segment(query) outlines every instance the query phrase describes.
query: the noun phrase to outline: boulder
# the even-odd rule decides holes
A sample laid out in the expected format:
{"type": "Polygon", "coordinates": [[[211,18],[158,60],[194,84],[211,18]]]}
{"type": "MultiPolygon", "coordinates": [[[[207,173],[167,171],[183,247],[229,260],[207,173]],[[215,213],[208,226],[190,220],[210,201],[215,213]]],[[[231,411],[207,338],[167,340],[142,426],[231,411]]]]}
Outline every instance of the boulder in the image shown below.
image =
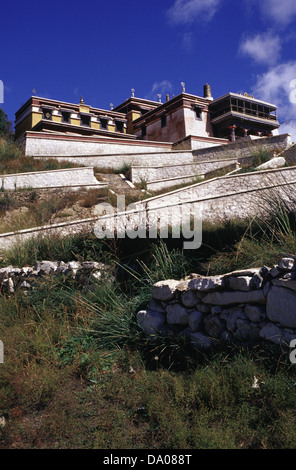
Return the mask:
{"type": "Polygon", "coordinates": [[[207,333],[210,337],[216,338],[220,338],[222,331],[223,333],[224,327],[223,323],[217,316],[213,315],[209,315],[205,317],[204,322],[205,329],[207,333]]]}
{"type": "Polygon", "coordinates": [[[251,281],[250,285],[251,289],[260,289],[262,287],[263,283],[263,276],[260,275],[262,274],[254,274],[251,280],[251,281]]]}
{"type": "Polygon", "coordinates": [[[148,310],[151,310],[160,313],[165,314],[166,310],[164,306],[163,306],[161,302],[154,299],[152,299],[149,304],[148,306],[148,310]]]}
{"type": "Polygon", "coordinates": [[[173,299],[175,294],[176,288],[176,287],[179,283],[179,281],[173,280],[163,280],[154,284],[152,288],[152,298],[156,299],[157,300],[165,301],[173,299]]]}
{"type": "Polygon", "coordinates": [[[211,311],[211,306],[209,305],[204,304],[200,303],[197,303],[195,306],[197,310],[203,313],[210,313],[211,311]]]}
{"type": "Polygon", "coordinates": [[[42,261],[39,266],[38,269],[40,275],[43,275],[52,273],[56,271],[57,269],[57,262],[47,261],[42,261]]]}
{"type": "Polygon", "coordinates": [[[230,308],[223,310],[220,316],[220,319],[225,320],[227,329],[232,332],[236,330],[237,326],[237,323],[238,319],[246,319],[246,317],[243,312],[242,308],[238,307],[230,307],[230,308]]]}
{"type": "Polygon", "coordinates": [[[238,319],[237,322],[237,329],[235,333],[241,340],[250,341],[256,341],[260,339],[260,334],[259,336],[260,331],[260,327],[242,319],[238,319]]]}
{"type": "Polygon", "coordinates": [[[212,340],[201,332],[193,332],[188,334],[188,336],[193,346],[197,348],[198,349],[206,350],[212,347],[212,340]]]}
{"type": "Polygon", "coordinates": [[[207,294],[202,300],[205,304],[220,305],[227,305],[249,303],[265,303],[265,298],[264,293],[261,289],[259,290],[252,290],[248,292],[229,291],[219,292],[212,292],[207,294]]]}
{"type": "Polygon", "coordinates": [[[232,276],[227,279],[227,287],[233,290],[244,291],[249,291],[251,287],[251,285],[252,277],[246,276],[232,276]]]}
{"type": "Polygon", "coordinates": [[[294,257],[290,257],[286,256],[281,259],[279,263],[278,268],[282,270],[292,270],[294,267],[295,263],[295,259],[294,257]]]}
{"type": "Polygon", "coordinates": [[[189,315],[186,309],[187,308],[185,308],[178,304],[167,305],[167,323],[170,324],[180,324],[187,325],[188,323],[189,315]]]}
{"type": "Polygon", "coordinates": [[[220,314],[222,311],[222,307],[220,306],[215,306],[211,307],[211,313],[214,314],[220,314]]]}
{"type": "Polygon", "coordinates": [[[270,274],[272,278],[275,278],[281,274],[281,272],[278,268],[277,266],[273,266],[270,271],[270,274]]]}
{"type": "Polygon", "coordinates": [[[272,281],[272,285],[275,286],[280,287],[284,287],[292,290],[296,292],[296,280],[294,280],[281,278],[279,279],[275,279],[272,281]]]}
{"type": "Polygon", "coordinates": [[[267,298],[266,313],[269,320],[276,323],[279,323],[284,326],[291,328],[296,328],[296,293],[289,289],[282,287],[272,286],[268,293],[267,298]]]}
{"type": "Polygon", "coordinates": [[[159,313],[160,312],[155,312],[147,310],[142,310],[137,313],[137,321],[139,325],[145,334],[150,335],[154,335],[161,332],[165,322],[165,316],[159,313]]]}
{"type": "Polygon", "coordinates": [[[224,282],[222,276],[218,276],[204,277],[201,276],[191,280],[189,283],[189,289],[200,291],[202,292],[216,289],[218,287],[222,287],[224,282]]]}
{"type": "Polygon", "coordinates": [[[246,305],[245,310],[244,308],[244,313],[249,320],[253,322],[259,322],[261,319],[261,315],[263,314],[264,310],[262,307],[263,306],[250,305],[246,305]]]}
{"type": "Polygon", "coordinates": [[[202,323],[203,317],[204,316],[201,311],[196,310],[189,314],[188,320],[188,324],[191,330],[191,331],[195,332],[199,331],[200,328],[202,323]]]}
{"type": "Polygon", "coordinates": [[[283,338],[283,334],[282,330],[273,323],[269,321],[266,325],[262,327],[259,333],[260,337],[276,344],[280,344],[282,342],[283,338]]]}
{"type": "Polygon", "coordinates": [[[194,307],[197,303],[198,301],[197,297],[193,291],[191,290],[189,290],[182,293],[182,297],[181,299],[184,306],[190,308],[190,307],[194,307]]]}

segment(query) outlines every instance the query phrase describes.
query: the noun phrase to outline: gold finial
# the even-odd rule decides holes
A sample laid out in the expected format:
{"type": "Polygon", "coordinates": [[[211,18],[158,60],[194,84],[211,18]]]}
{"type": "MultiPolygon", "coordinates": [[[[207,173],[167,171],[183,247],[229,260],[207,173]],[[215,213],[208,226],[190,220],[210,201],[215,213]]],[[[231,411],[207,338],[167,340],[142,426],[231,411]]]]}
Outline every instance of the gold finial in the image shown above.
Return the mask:
{"type": "Polygon", "coordinates": [[[81,97],[80,104],[84,104],[83,96],[81,94],[81,97]]]}

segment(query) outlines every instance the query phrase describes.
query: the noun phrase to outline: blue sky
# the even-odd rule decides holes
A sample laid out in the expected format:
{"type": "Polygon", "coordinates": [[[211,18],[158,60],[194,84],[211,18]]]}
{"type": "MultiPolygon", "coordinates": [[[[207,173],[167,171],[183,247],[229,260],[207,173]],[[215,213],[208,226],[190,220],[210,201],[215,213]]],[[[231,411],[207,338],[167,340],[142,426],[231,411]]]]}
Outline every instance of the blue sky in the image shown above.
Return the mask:
{"type": "Polygon", "coordinates": [[[181,81],[186,83],[186,92],[202,96],[204,83],[210,83],[214,98],[229,92],[246,92],[254,94],[256,98],[275,103],[278,107],[278,115],[281,122],[289,121],[290,128],[296,131],[296,105],[291,98],[293,91],[291,81],[296,79],[296,0],[158,0],[87,0],[83,2],[74,0],[53,0],[46,2],[28,0],[24,1],[7,2],[1,6],[1,25],[0,32],[1,46],[0,79],[4,84],[4,102],[1,106],[13,122],[16,110],[31,96],[34,88],[37,95],[59,100],[78,103],[82,94],[86,103],[99,108],[110,109],[110,103],[116,106],[129,97],[134,87],[136,96],[156,100],[159,92],[165,100],[166,93],[177,95],[181,92],[181,81]]]}

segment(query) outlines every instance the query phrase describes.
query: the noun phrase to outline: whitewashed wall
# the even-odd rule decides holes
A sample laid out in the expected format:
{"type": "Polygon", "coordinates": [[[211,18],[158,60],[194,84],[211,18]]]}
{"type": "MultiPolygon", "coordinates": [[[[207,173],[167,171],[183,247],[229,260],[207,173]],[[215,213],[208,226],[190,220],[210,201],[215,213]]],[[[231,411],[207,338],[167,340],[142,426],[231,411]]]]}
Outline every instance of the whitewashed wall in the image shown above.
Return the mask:
{"type": "MultiPolygon", "coordinates": [[[[108,231],[114,236],[113,229],[117,228],[118,233],[125,234],[127,230],[136,234],[140,226],[150,228],[152,236],[156,237],[155,230],[170,225],[177,228],[184,221],[184,217],[197,214],[200,221],[219,221],[265,215],[269,212],[270,208],[267,201],[271,193],[276,194],[282,198],[286,198],[289,194],[293,196],[296,190],[296,167],[277,170],[272,170],[244,175],[224,177],[218,179],[192,186],[189,190],[187,188],[172,192],[166,195],[153,198],[135,204],[133,209],[129,208],[129,211],[66,223],[23,230],[17,233],[0,234],[0,251],[8,248],[29,238],[41,235],[45,236],[60,235],[64,236],[73,233],[80,233],[93,231],[97,234],[108,231]],[[196,190],[203,187],[203,191],[196,190]]],[[[199,235],[202,235],[201,226],[198,225],[199,235]]]]}
{"type": "Polygon", "coordinates": [[[143,145],[142,141],[129,140],[111,139],[100,139],[80,137],[66,139],[65,136],[60,136],[39,134],[37,133],[28,133],[25,139],[25,154],[28,156],[72,156],[110,154],[123,154],[135,152],[140,153],[146,153],[158,151],[171,150],[172,144],[159,142],[147,143],[143,145]]]}
{"type": "MultiPolygon", "coordinates": [[[[116,170],[120,169],[125,165],[157,166],[168,165],[173,161],[178,164],[189,163],[193,161],[192,152],[190,151],[170,151],[166,152],[163,151],[159,152],[149,152],[146,154],[137,153],[127,154],[99,155],[95,156],[58,156],[46,157],[47,159],[51,158],[60,162],[70,162],[76,165],[90,166],[107,169],[108,168],[116,170]]],[[[37,158],[44,158],[42,157],[34,157],[37,158]]]]}
{"type": "Polygon", "coordinates": [[[207,160],[194,163],[171,164],[159,166],[133,166],[131,169],[131,177],[133,183],[139,183],[142,181],[146,181],[146,182],[159,180],[169,178],[181,177],[185,175],[198,175],[202,176],[209,172],[237,163],[237,158],[231,158],[229,159],[207,160]]]}
{"type": "Polygon", "coordinates": [[[76,168],[34,172],[0,175],[0,185],[3,190],[14,190],[28,188],[36,188],[34,189],[42,188],[88,186],[102,186],[95,177],[94,174],[94,169],[91,167],[84,167],[82,168],[76,168]]]}

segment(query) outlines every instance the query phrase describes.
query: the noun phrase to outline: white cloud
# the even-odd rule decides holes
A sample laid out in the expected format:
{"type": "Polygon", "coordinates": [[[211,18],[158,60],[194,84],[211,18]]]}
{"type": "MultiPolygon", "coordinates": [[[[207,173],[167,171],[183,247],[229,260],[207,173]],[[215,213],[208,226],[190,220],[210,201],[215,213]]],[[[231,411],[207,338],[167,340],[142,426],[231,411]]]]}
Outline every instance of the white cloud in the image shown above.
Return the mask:
{"type": "Polygon", "coordinates": [[[189,24],[194,22],[195,20],[208,21],[214,16],[222,0],[175,0],[173,5],[167,12],[168,17],[173,24],[189,24]]]}
{"type": "Polygon", "coordinates": [[[293,20],[296,15],[296,4],[295,0],[261,0],[260,5],[261,3],[261,10],[263,15],[271,19],[277,23],[284,25],[289,24],[293,20]]]}
{"type": "Polygon", "coordinates": [[[191,52],[193,49],[194,40],[193,33],[191,32],[187,32],[183,34],[182,41],[182,45],[185,51],[187,52],[191,52]]]}
{"type": "Polygon", "coordinates": [[[280,55],[281,49],[281,40],[280,36],[270,32],[265,33],[259,33],[251,37],[244,37],[241,42],[239,49],[239,52],[244,55],[249,57],[256,62],[262,64],[275,64],[278,60],[280,55]]]}
{"type": "Polygon", "coordinates": [[[172,92],[173,88],[173,87],[172,83],[168,80],[161,80],[163,81],[158,81],[154,82],[150,91],[146,96],[146,100],[147,99],[158,101],[157,95],[161,93],[162,97],[166,94],[172,92]]]}
{"type": "Polygon", "coordinates": [[[281,122],[289,120],[296,120],[296,103],[293,103],[292,95],[294,90],[291,86],[291,82],[296,79],[296,61],[290,61],[288,62],[279,64],[275,67],[270,69],[265,73],[257,77],[257,81],[252,92],[257,98],[275,104],[278,108],[278,116],[281,122]]]}
{"type": "Polygon", "coordinates": [[[296,120],[289,120],[281,124],[279,131],[280,134],[284,134],[289,133],[291,136],[293,142],[296,142],[296,120]]]}

